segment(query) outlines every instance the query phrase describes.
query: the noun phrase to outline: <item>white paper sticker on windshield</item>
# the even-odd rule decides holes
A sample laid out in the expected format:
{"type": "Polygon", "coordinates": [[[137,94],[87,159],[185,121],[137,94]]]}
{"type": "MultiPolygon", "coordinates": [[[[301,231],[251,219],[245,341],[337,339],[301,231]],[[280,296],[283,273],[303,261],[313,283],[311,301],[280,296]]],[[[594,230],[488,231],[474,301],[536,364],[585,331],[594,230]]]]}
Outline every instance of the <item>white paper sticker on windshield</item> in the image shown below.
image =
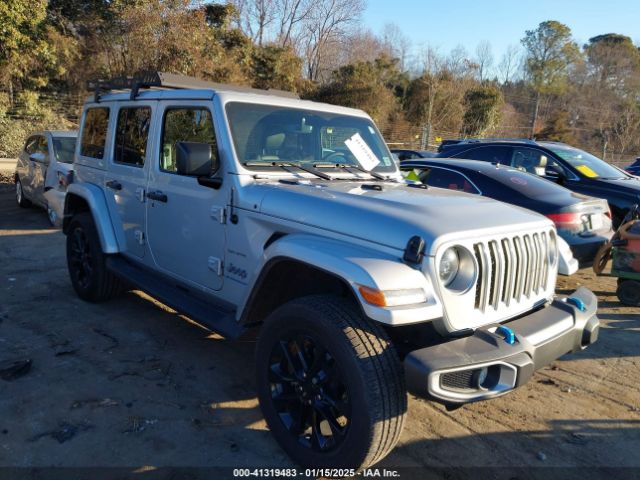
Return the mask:
{"type": "Polygon", "coordinates": [[[345,144],[363,168],[368,171],[373,170],[380,162],[380,161],[366,143],[359,133],[356,133],[344,142],[345,144]]]}

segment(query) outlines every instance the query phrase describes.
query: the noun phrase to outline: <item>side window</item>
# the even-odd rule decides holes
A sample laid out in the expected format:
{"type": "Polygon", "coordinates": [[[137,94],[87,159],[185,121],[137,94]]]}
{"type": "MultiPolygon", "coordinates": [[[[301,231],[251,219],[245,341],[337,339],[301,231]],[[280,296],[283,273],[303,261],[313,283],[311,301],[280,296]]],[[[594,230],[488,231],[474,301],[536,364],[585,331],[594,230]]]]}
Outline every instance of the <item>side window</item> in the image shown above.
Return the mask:
{"type": "Polygon", "coordinates": [[[42,153],[45,155],[48,155],[48,141],[46,137],[40,136],[38,140],[37,151],[37,152],[42,153]]]}
{"type": "Polygon", "coordinates": [[[506,164],[509,165],[511,160],[510,153],[511,147],[499,146],[483,146],[464,151],[455,155],[455,158],[458,158],[484,161],[492,163],[506,164]]]}
{"type": "Polygon", "coordinates": [[[536,149],[528,148],[514,147],[511,162],[511,166],[520,170],[539,175],[545,175],[545,169],[548,163],[548,158],[545,153],[536,149]]]}
{"type": "Polygon", "coordinates": [[[176,156],[176,144],[179,142],[189,142],[208,143],[211,147],[211,155],[212,161],[217,159],[218,152],[213,123],[212,116],[209,110],[205,108],[196,107],[192,108],[171,108],[166,111],[164,116],[161,148],[160,169],[164,172],[177,173],[176,156]]]}
{"type": "Polygon", "coordinates": [[[114,162],[135,166],[143,166],[145,160],[151,113],[150,107],[135,107],[133,108],[121,108],[118,114],[114,153],[114,162]]]}
{"type": "Polygon", "coordinates": [[[420,175],[420,180],[424,183],[430,186],[466,192],[469,193],[479,193],[477,189],[462,175],[456,172],[439,168],[430,168],[424,170],[420,175]]]}
{"type": "Polygon", "coordinates": [[[25,149],[26,153],[30,155],[36,152],[39,141],[39,137],[37,136],[33,136],[28,138],[27,143],[26,141],[24,150],[25,149]]]}
{"type": "Polygon", "coordinates": [[[97,108],[90,108],[86,110],[81,142],[80,155],[100,159],[104,158],[104,154],[109,118],[109,108],[103,107],[97,108]]]}

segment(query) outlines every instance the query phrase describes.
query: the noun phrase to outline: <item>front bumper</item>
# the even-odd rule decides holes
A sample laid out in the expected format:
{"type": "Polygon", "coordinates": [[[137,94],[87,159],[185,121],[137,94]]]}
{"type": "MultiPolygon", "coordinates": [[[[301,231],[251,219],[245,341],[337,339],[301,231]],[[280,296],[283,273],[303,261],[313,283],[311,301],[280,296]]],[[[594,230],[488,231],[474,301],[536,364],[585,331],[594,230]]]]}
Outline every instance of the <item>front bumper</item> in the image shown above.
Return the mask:
{"type": "Polygon", "coordinates": [[[414,351],[408,354],[404,361],[408,389],[414,394],[447,404],[462,404],[496,397],[526,383],[536,370],[552,362],[564,354],[581,350],[598,340],[599,321],[596,315],[597,298],[591,291],[582,287],[568,297],[557,298],[549,305],[528,315],[502,324],[515,335],[515,341],[508,343],[499,325],[490,325],[478,329],[470,336],[414,351]]]}

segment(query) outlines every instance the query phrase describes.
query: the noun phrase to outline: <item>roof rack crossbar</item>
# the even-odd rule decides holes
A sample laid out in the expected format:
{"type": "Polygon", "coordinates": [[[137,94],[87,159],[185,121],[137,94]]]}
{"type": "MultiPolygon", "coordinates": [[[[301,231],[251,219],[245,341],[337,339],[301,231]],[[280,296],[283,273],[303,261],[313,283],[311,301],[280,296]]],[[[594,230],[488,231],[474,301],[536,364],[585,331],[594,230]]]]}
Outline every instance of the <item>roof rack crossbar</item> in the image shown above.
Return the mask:
{"type": "Polygon", "coordinates": [[[203,89],[222,90],[240,92],[268,94],[293,98],[300,98],[297,94],[290,92],[275,89],[263,90],[247,87],[210,82],[191,77],[163,72],[151,71],[146,71],[133,76],[123,76],[114,78],[110,80],[92,80],[87,82],[87,88],[94,91],[94,101],[98,104],[101,93],[116,90],[130,90],[130,96],[131,100],[135,100],[141,88],[193,89],[203,89]]]}

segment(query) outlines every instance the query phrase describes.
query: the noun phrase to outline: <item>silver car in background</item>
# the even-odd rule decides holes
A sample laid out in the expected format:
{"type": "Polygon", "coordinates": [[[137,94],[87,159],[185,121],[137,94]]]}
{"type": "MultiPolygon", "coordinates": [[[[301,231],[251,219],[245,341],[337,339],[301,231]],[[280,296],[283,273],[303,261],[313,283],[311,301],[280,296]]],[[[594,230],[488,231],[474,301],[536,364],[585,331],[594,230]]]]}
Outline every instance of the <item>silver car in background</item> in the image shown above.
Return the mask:
{"type": "Polygon", "coordinates": [[[18,159],[15,172],[16,200],[20,207],[27,207],[33,204],[47,210],[48,217],[52,225],[59,226],[63,215],[64,202],[68,184],[72,181],[73,169],[73,159],[78,131],[42,131],[29,136],[18,159]]]}

